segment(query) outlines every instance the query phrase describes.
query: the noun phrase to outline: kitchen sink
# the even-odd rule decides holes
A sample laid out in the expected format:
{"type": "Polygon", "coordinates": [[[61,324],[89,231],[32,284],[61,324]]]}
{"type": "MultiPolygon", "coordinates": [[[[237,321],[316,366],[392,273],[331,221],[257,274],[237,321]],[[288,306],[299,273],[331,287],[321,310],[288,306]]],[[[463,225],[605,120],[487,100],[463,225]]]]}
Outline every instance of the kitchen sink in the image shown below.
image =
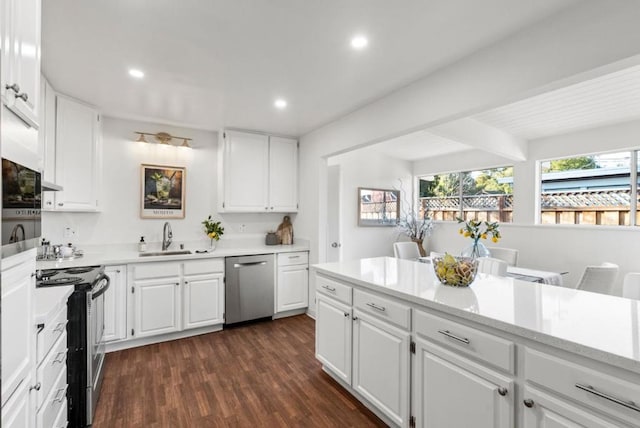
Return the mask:
{"type": "Polygon", "coordinates": [[[140,257],[161,256],[182,255],[192,254],[193,253],[189,250],[176,250],[172,251],[164,251],[148,252],[144,252],[139,254],[140,257]]]}

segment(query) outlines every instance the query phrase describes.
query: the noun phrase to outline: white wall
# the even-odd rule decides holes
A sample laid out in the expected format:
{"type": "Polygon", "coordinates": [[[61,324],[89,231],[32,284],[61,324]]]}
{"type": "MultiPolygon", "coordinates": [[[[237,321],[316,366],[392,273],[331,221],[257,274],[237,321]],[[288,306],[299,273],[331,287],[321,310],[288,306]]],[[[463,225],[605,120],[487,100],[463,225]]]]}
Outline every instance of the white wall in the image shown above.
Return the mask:
{"type": "MultiPolygon", "coordinates": [[[[140,166],[144,163],[186,167],[186,214],[184,219],[169,220],[173,230],[174,242],[207,240],[201,228],[201,222],[210,214],[222,221],[225,228],[225,238],[263,236],[266,231],[275,230],[282,219],[283,214],[219,214],[215,211],[217,196],[217,133],[106,117],[103,122],[103,170],[100,197],[101,213],[67,213],[47,212],[43,214],[43,235],[53,243],[64,243],[63,233],[66,226],[78,230],[78,236],[74,243],[80,246],[90,244],[113,244],[136,243],[143,234],[146,241],[152,243],[161,241],[164,220],[140,219],[140,166]],[[155,132],[163,131],[193,139],[193,150],[133,142],[134,131],[155,132]],[[241,225],[246,226],[241,234],[241,225]]],[[[292,218],[295,225],[295,214],[292,218]]]]}
{"type": "Polygon", "coordinates": [[[402,198],[401,204],[406,200],[411,201],[412,185],[412,177],[411,162],[394,159],[367,149],[357,151],[333,157],[328,160],[329,165],[339,165],[341,169],[341,187],[340,220],[341,224],[342,260],[351,260],[369,257],[388,256],[393,256],[392,244],[398,240],[398,229],[394,227],[358,227],[358,187],[401,190],[399,179],[402,180],[404,190],[409,194],[402,198]]]}

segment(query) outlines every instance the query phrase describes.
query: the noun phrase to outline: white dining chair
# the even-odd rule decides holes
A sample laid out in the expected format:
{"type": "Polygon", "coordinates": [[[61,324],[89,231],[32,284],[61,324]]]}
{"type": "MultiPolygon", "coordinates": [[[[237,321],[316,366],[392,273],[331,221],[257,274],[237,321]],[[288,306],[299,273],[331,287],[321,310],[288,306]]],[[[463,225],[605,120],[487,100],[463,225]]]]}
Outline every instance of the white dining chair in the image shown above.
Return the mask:
{"type": "Polygon", "coordinates": [[[612,294],[613,285],[618,273],[619,269],[618,265],[606,262],[598,266],[587,266],[576,288],[581,290],[604,294],[612,294]]]}
{"type": "Polygon", "coordinates": [[[490,257],[502,260],[506,262],[510,266],[517,266],[517,261],[519,252],[517,249],[507,248],[491,247],[487,247],[490,253],[490,257]]]}
{"type": "Polygon", "coordinates": [[[478,261],[478,272],[498,276],[506,276],[508,264],[503,260],[491,257],[481,257],[477,259],[478,261]]]}
{"type": "Polygon", "coordinates": [[[631,272],[626,274],[623,281],[623,285],[622,296],[631,299],[640,300],[640,273],[635,272],[631,272]]]}
{"type": "Polygon", "coordinates": [[[394,254],[395,258],[416,260],[421,257],[417,243],[413,242],[397,242],[393,244],[394,254]]]}

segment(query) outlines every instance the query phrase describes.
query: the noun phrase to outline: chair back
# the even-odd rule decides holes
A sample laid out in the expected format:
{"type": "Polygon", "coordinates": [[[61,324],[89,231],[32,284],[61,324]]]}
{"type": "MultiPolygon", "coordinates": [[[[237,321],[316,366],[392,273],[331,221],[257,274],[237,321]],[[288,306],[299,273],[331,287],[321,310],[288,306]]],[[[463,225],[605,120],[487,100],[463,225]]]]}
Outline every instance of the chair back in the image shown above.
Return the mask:
{"type": "Polygon", "coordinates": [[[519,251],[516,249],[506,248],[492,247],[488,247],[489,252],[490,250],[491,257],[505,261],[509,266],[517,266],[517,262],[519,251]]]}
{"type": "Polygon", "coordinates": [[[624,278],[622,296],[631,299],[640,300],[640,273],[631,272],[626,274],[624,278]]]}
{"type": "Polygon", "coordinates": [[[478,272],[498,276],[506,276],[508,264],[504,261],[496,258],[488,257],[479,257],[478,260],[478,272]]]}
{"type": "Polygon", "coordinates": [[[619,271],[619,267],[612,263],[603,263],[602,265],[596,266],[587,266],[576,288],[581,290],[605,294],[612,294],[613,285],[619,271]]]}
{"type": "Polygon", "coordinates": [[[396,258],[417,260],[421,256],[419,250],[417,243],[413,242],[397,242],[393,244],[394,250],[394,255],[396,258]]]}

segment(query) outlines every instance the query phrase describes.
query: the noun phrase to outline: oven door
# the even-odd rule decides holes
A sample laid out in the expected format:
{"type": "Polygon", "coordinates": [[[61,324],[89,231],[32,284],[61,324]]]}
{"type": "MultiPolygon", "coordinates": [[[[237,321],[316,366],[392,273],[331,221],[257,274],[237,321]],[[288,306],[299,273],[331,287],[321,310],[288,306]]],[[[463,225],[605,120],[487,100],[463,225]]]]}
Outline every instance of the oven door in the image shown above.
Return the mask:
{"type": "Polygon", "coordinates": [[[104,274],[92,289],[87,292],[87,403],[87,424],[92,425],[93,417],[98,399],[103,376],[103,369],[105,350],[104,337],[104,292],[109,288],[109,278],[104,274]]]}

